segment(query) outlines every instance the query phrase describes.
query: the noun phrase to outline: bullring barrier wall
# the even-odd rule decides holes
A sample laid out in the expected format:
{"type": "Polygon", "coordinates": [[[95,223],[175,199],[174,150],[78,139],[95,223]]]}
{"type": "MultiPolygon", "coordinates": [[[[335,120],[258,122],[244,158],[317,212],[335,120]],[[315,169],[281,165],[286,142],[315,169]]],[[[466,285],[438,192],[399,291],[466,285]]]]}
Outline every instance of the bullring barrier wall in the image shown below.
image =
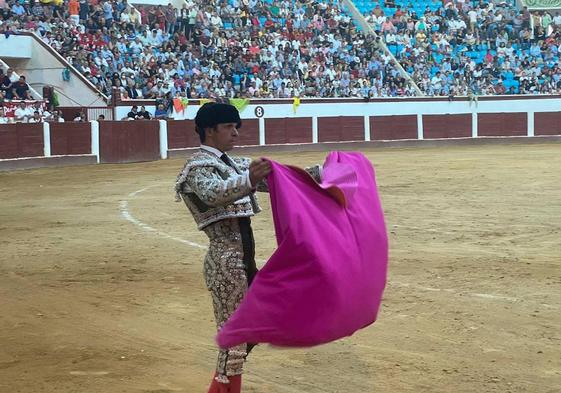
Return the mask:
{"type": "MultiPolygon", "coordinates": [[[[481,98],[477,101],[465,99],[384,99],[368,102],[361,100],[302,100],[298,107],[292,100],[274,100],[252,101],[241,113],[243,124],[238,141],[239,146],[277,146],[281,145],[310,147],[316,144],[338,142],[364,142],[442,140],[484,140],[488,138],[519,137],[541,139],[537,137],[561,136],[561,96],[538,96],[534,97],[481,98]]],[[[90,163],[119,163],[156,160],[181,155],[200,144],[194,129],[194,117],[199,107],[199,101],[192,101],[175,120],[127,121],[109,121],[82,123],[0,124],[0,169],[12,169],[52,165],[90,163]]],[[[145,101],[126,101],[113,108],[117,116],[128,113],[132,104],[150,106],[145,101]]]]}

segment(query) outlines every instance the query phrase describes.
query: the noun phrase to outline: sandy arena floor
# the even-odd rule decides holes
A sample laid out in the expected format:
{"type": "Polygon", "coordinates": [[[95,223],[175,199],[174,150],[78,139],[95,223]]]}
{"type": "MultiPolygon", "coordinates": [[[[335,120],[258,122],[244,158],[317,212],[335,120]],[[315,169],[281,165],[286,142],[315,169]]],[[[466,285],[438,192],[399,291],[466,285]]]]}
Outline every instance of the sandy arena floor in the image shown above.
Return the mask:
{"type": "MultiPolygon", "coordinates": [[[[376,167],[391,240],[389,281],[379,322],[352,337],[317,348],[301,350],[280,350],[260,345],[246,364],[245,393],[292,393],[513,392],[546,393],[561,392],[561,144],[540,145],[492,146],[370,150],[365,152],[376,167]]],[[[90,166],[0,173],[0,393],[205,392],[215,363],[214,328],[210,299],[201,274],[204,251],[195,245],[207,243],[203,234],[197,232],[184,204],[174,203],[172,185],[182,165],[181,159],[139,164],[90,166]]],[[[276,247],[267,195],[263,196],[265,211],[253,220],[259,258],[266,259],[276,247]]],[[[302,166],[323,160],[325,153],[273,154],[275,160],[302,166]]]]}

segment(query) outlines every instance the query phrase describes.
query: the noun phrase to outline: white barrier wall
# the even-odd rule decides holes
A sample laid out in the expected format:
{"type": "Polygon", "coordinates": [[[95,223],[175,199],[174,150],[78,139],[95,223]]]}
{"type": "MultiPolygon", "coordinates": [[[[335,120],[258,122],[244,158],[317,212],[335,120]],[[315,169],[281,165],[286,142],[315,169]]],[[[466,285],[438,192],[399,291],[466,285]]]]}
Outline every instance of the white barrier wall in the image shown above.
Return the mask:
{"type": "MultiPolygon", "coordinates": [[[[341,99],[329,104],[328,99],[321,103],[308,103],[303,99],[300,105],[295,109],[293,103],[275,103],[275,99],[266,104],[249,104],[241,113],[241,117],[245,119],[274,118],[322,117],[343,116],[385,116],[408,115],[432,115],[486,113],[555,112],[561,110],[561,97],[543,98],[527,98],[518,96],[511,99],[498,99],[488,100],[482,97],[478,101],[458,100],[405,99],[385,100],[373,100],[369,102],[354,102],[344,103],[341,99]]],[[[199,106],[198,104],[189,104],[182,113],[173,112],[172,118],[176,120],[194,119],[199,106]]],[[[129,106],[127,101],[120,103],[116,108],[116,119],[121,119],[125,117],[133,105],[142,105],[148,101],[131,101],[129,106]]],[[[146,104],[148,112],[154,113],[155,106],[146,104]]]]}

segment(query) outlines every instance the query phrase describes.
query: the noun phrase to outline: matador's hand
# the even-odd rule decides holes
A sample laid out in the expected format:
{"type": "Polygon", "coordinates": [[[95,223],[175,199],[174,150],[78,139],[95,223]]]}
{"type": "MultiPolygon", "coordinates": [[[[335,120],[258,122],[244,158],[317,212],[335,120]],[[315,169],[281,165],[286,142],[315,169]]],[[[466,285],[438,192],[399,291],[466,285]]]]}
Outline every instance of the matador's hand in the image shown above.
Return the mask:
{"type": "Polygon", "coordinates": [[[260,158],[252,161],[249,167],[249,175],[252,186],[254,186],[266,177],[270,173],[272,168],[270,162],[264,159],[260,158]]]}

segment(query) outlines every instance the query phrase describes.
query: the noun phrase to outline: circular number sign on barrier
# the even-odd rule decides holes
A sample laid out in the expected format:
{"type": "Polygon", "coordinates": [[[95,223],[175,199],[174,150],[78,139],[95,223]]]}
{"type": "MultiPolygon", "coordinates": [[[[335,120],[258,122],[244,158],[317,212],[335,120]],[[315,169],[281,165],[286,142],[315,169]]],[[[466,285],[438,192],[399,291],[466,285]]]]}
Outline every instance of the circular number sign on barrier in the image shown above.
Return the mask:
{"type": "Polygon", "coordinates": [[[257,106],[254,112],[256,117],[260,118],[264,116],[264,108],[261,106],[257,106]]]}

